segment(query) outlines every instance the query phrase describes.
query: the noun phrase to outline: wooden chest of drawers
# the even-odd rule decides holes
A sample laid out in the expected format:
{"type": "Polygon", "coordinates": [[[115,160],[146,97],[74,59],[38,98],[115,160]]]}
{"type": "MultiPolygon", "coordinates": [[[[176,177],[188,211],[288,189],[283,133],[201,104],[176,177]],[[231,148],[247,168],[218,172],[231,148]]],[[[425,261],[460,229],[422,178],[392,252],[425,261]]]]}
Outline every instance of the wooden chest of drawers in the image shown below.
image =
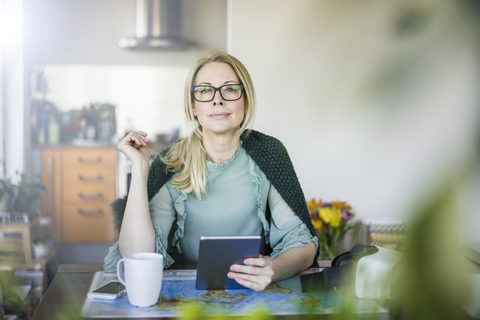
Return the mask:
{"type": "Polygon", "coordinates": [[[116,197],[117,151],[115,147],[103,148],[70,148],[52,148],[42,150],[42,181],[49,191],[43,202],[43,211],[52,212],[55,220],[55,241],[66,243],[104,242],[114,242],[118,236],[114,230],[112,213],[109,205],[116,197]]]}

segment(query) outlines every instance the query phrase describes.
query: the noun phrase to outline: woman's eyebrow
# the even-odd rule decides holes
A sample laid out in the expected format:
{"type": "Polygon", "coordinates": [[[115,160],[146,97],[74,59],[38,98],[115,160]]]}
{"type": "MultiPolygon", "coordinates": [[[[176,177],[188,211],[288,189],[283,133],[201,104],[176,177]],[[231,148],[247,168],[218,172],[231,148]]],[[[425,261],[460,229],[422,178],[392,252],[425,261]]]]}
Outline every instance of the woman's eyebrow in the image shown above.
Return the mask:
{"type": "MultiPolygon", "coordinates": [[[[202,82],[197,84],[198,85],[207,85],[211,86],[213,85],[209,82],[202,82]]],[[[231,83],[238,83],[238,81],[232,80],[228,80],[224,82],[224,84],[231,83]]]]}

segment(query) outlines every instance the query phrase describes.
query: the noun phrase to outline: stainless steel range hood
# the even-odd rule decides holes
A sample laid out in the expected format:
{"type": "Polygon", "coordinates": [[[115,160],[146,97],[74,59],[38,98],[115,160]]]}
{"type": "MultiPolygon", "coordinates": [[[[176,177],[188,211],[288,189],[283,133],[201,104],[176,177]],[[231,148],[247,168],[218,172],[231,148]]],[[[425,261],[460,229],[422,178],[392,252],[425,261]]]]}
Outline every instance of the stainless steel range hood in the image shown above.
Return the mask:
{"type": "Polygon", "coordinates": [[[119,40],[118,45],[122,48],[140,50],[184,50],[196,45],[192,42],[182,39],[180,35],[181,25],[181,0],[135,0],[135,38],[123,38],[119,40]]]}

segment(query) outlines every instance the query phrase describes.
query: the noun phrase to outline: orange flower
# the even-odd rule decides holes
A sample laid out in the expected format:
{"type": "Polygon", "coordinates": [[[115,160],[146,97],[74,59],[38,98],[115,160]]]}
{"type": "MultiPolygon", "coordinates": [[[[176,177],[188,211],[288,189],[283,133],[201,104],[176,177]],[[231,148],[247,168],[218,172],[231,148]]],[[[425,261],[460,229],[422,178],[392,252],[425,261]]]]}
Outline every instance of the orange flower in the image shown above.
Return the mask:
{"type": "Polygon", "coordinates": [[[337,208],[341,210],[352,210],[351,206],[346,203],[348,202],[342,201],[333,201],[332,203],[331,201],[332,208],[337,208]]]}
{"type": "Polygon", "coordinates": [[[307,205],[308,211],[311,213],[309,214],[315,213],[316,209],[316,206],[313,198],[312,201],[307,201],[307,205]]]}
{"type": "Polygon", "coordinates": [[[319,208],[322,207],[323,204],[321,200],[317,200],[313,198],[309,201],[307,201],[307,207],[310,214],[316,214],[319,208]]]}

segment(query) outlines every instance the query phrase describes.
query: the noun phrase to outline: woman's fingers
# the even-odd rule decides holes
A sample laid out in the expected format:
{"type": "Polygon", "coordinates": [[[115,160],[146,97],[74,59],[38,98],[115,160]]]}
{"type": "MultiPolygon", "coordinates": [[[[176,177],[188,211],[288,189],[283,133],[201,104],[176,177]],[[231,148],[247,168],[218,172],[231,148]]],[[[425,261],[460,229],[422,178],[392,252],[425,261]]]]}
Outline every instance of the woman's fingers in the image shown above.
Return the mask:
{"type": "Polygon", "coordinates": [[[146,139],[147,133],[140,131],[133,131],[128,134],[126,138],[128,138],[130,142],[134,142],[136,145],[141,146],[146,146],[148,142],[148,141],[147,137],[146,139]]]}
{"type": "Polygon", "coordinates": [[[230,269],[231,271],[235,271],[235,272],[247,274],[258,275],[273,276],[273,271],[271,268],[267,267],[248,266],[244,265],[232,265],[230,269]]]}
{"type": "Polygon", "coordinates": [[[244,260],[245,265],[241,265],[235,264],[230,267],[230,272],[228,273],[228,277],[236,280],[240,284],[248,288],[258,291],[264,290],[266,286],[272,282],[272,278],[274,274],[272,267],[272,260],[264,257],[260,255],[259,258],[250,258],[244,260]]]}
{"type": "Polygon", "coordinates": [[[117,147],[125,156],[133,162],[137,163],[139,161],[148,161],[145,159],[149,159],[150,153],[148,146],[149,139],[145,137],[149,134],[142,131],[132,131],[125,136],[119,143],[117,147]]]}
{"type": "Polygon", "coordinates": [[[256,291],[261,291],[265,289],[271,282],[271,280],[267,277],[256,277],[250,276],[243,274],[230,273],[232,272],[228,273],[228,277],[235,280],[238,283],[244,286],[244,287],[252,289],[256,291]]]}
{"type": "Polygon", "coordinates": [[[263,267],[271,266],[272,264],[272,260],[268,258],[266,258],[261,255],[260,254],[258,258],[248,258],[243,261],[244,264],[247,265],[263,267]]]}
{"type": "Polygon", "coordinates": [[[259,255],[259,258],[248,258],[243,261],[244,265],[235,264],[231,266],[230,270],[243,273],[254,274],[262,274],[273,275],[273,271],[271,268],[272,264],[272,260],[259,255]]]}
{"type": "Polygon", "coordinates": [[[147,137],[146,139],[147,133],[140,131],[133,131],[129,133],[120,141],[118,148],[119,147],[120,150],[123,146],[131,146],[136,148],[139,149],[139,148],[147,146],[148,142],[148,141],[147,137]]]}

